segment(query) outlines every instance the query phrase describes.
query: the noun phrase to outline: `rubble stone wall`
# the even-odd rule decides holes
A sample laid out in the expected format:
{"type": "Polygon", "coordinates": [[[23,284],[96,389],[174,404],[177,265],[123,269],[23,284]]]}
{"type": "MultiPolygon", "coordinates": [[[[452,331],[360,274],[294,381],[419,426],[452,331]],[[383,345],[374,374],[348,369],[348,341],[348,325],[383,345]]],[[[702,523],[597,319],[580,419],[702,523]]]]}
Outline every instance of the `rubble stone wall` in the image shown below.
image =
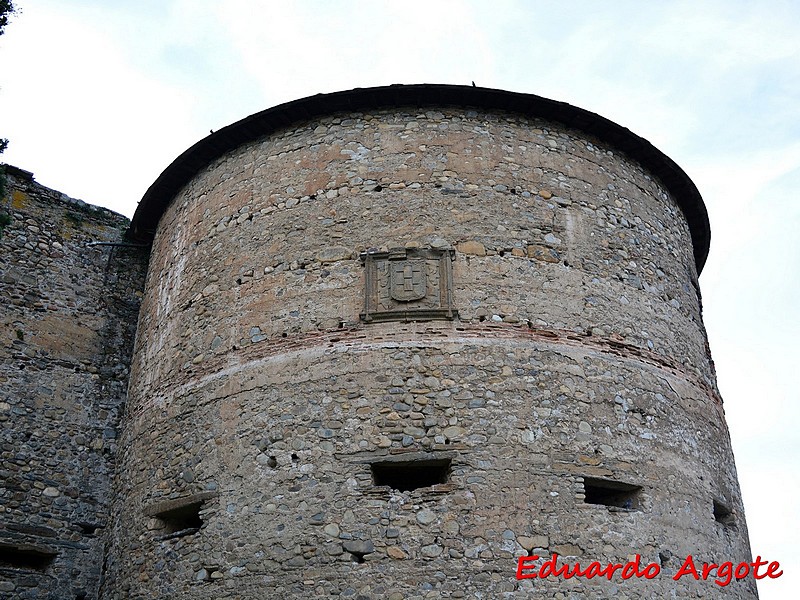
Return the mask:
{"type": "Polygon", "coordinates": [[[0,236],[0,598],[94,599],[98,597],[111,499],[111,488],[119,421],[126,394],[130,357],[147,256],[141,249],[86,245],[90,242],[120,242],[129,220],[105,209],[90,206],[35,183],[30,173],[7,166],[7,196],[0,201],[0,210],[11,217],[0,236]]]}
{"type": "Polygon", "coordinates": [[[446,107],[338,114],[295,125],[229,152],[192,178],[164,212],[156,232],[140,317],[121,449],[105,598],[455,598],[494,597],[590,598],[695,597],[754,598],[753,578],[722,588],[709,581],[670,578],[689,553],[699,561],[748,560],[749,548],[732,454],[703,325],[690,233],[682,212],[659,181],[606,143],[555,123],[516,114],[446,107]],[[656,579],[515,580],[516,558],[527,553],[562,556],[565,562],[624,562],[636,554],[664,571],[656,579]],[[447,465],[442,481],[410,490],[382,484],[375,469],[389,465],[411,482],[426,466],[447,465]],[[419,322],[403,310],[442,301],[445,287],[457,314],[419,322]],[[369,322],[362,317],[370,285],[396,315],[369,322]],[[597,501],[597,486],[616,487],[626,499],[597,501]],[[375,257],[385,257],[372,282],[366,272],[375,257]]]}

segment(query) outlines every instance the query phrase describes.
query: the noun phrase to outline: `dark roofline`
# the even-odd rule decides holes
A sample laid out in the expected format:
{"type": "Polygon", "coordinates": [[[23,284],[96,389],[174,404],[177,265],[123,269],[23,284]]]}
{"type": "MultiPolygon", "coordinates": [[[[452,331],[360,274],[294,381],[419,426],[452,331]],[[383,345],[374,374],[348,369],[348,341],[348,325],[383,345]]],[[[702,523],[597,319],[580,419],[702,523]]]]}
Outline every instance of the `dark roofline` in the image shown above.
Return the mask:
{"type": "Polygon", "coordinates": [[[651,173],[659,178],[680,206],[688,222],[694,247],[694,255],[698,273],[702,270],[709,250],[710,228],[706,208],[696,186],[678,165],[646,140],[610,120],[575,106],[534,95],[471,86],[421,84],[363,88],[327,94],[320,94],[279,105],[249,116],[207,136],[185,151],[169,165],[149,188],[138,205],[127,234],[128,239],[138,241],[151,240],[159,220],[174,197],[196,174],[214,160],[239,146],[292,124],[339,112],[349,112],[392,107],[413,106],[418,107],[455,106],[508,111],[555,121],[595,136],[639,162],[651,173]]]}

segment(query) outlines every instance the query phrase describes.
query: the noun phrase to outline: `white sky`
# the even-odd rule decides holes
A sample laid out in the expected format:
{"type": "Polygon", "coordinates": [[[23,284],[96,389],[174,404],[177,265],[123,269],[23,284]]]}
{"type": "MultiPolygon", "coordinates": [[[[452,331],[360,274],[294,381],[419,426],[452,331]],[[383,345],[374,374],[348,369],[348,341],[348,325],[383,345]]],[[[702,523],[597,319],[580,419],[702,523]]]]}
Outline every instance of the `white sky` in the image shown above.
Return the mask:
{"type": "Polygon", "coordinates": [[[207,133],[275,104],[318,93],[393,83],[468,83],[546,96],[596,112],[645,137],[684,168],[697,185],[707,204],[712,228],[711,255],[701,279],[706,321],[726,408],[745,503],[753,553],[786,566],[783,578],[760,582],[761,599],[795,598],[800,585],[800,553],[795,536],[800,533],[799,396],[793,377],[800,326],[793,300],[800,291],[800,203],[795,197],[800,178],[800,5],[792,0],[583,1],[439,0],[260,2],[248,0],[14,0],[21,10],[0,38],[0,135],[11,141],[1,160],[34,172],[39,183],[131,216],[145,190],[175,157],[207,133]]]}

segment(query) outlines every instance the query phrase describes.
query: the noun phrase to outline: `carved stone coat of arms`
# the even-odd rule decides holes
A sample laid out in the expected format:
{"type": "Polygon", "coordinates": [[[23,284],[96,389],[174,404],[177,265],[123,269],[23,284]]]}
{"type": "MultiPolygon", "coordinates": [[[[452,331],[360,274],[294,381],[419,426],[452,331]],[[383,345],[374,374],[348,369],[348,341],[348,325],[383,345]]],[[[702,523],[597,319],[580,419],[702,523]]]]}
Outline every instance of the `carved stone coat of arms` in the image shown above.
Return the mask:
{"type": "Polygon", "coordinates": [[[361,258],[365,268],[365,287],[364,310],[361,317],[364,322],[395,320],[410,321],[414,320],[453,319],[457,317],[457,311],[453,305],[452,288],[452,260],[454,251],[450,249],[416,248],[393,248],[388,251],[370,251],[362,253],[361,258]]]}
{"type": "Polygon", "coordinates": [[[408,302],[424,298],[426,294],[426,276],[425,262],[422,260],[398,260],[389,262],[390,268],[390,294],[393,299],[402,302],[408,302]]]}

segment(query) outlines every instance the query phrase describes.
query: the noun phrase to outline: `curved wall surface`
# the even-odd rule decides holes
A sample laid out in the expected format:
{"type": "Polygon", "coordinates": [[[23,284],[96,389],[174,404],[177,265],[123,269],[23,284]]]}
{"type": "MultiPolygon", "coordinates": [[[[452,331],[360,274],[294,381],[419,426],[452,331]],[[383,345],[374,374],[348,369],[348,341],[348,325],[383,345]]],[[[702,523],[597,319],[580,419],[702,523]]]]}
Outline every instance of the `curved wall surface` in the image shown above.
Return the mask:
{"type": "Polygon", "coordinates": [[[453,105],[381,107],[316,116],[244,141],[187,178],[158,220],[137,336],[116,493],[118,501],[105,593],[108,598],[483,597],[585,597],[756,597],[752,578],[723,587],[688,577],[671,579],[688,554],[699,563],[749,560],[747,534],[730,444],[701,317],[695,250],[680,199],[637,160],[591,134],[531,114],[453,105]],[[568,563],[623,563],[635,554],[662,569],[656,578],[516,580],[517,558],[530,553],[568,563]]]}

